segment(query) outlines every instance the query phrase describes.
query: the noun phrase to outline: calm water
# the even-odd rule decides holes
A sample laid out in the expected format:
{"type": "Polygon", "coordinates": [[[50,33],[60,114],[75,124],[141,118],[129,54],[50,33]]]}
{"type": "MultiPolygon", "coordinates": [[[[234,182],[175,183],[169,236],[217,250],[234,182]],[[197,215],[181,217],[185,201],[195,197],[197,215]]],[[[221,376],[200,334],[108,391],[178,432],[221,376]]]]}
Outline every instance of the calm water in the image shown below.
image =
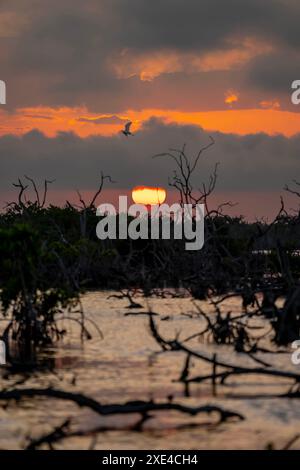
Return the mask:
{"type": "MultiPolygon", "coordinates": [[[[98,433],[95,448],[102,449],[161,449],[211,449],[246,448],[263,449],[271,442],[275,448],[281,448],[296,434],[300,432],[300,409],[298,400],[278,399],[239,399],[228,396],[234,394],[276,393],[288,391],[288,383],[283,379],[240,377],[229,387],[219,388],[217,397],[212,397],[210,384],[195,384],[191,386],[191,397],[185,398],[182,385],[176,382],[183,366],[184,356],[181,352],[157,354],[160,349],[149,332],[147,318],[143,316],[124,316],[135,311],[126,309],[127,300],[108,299],[108,292],[95,292],[84,295],[83,303],[86,314],[97,323],[104,335],[102,341],[94,330],[93,339],[82,345],[78,339],[78,332],[74,324],[63,345],[48,351],[45,355],[46,364],[51,365],[51,370],[46,368],[28,377],[22,387],[54,387],[75,392],[80,391],[104,403],[123,403],[129,400],[144,399],[164,400],[168,395],[173,395],[175,401],[193,406],[216,404],[243,414],[246,421],[214,425],[215,416],[190,417],[173,412],[156,413],[154,418],[148,421],[143,432],[131,431],[127,428],[137,420],[136,416],[118,416],[103,418],[86,409],[80,409],[74,404],[57,400],[37,398],[23,401],[17,406],[12,403],[6,410],[0,409],[0,449],[23,448],[29,437],[38,437],[59,425],[68,417],[72,417],[72,429],[90,429],[100,426],[118,429],[98,433]]],[[[181,339],[201,329],[201,321],[182,314],[196,312],[190,299],[149,299],[148,305],[160,315],[156,320],[161,334],[171,339],[178,331],[181,339]]],[[[300,366],[291,365],[290,354],[265,354],[261,357],[275,367],[300,372],[300,366]]],[[[256,363],[244,355],[234,353],[227,347],[218,346],[218,358],[251,367],[257,367],[256,363]]],[[[56,445],[57,448],[87,449],[91,442],[91,437],[78,437],[67,439],[56,445]]],[[[192,374],[211,372],[211,368],[201,361],[194,361],[192,374]]],[[[201,351],[214,352],[214,346],[195,341],[189,345],[201,351]]],[[[15,374],[7,380],[1,380],[2,386],[7,386],[25,377],[20,374],[15,374]]],[[[240,312],[238,302],[230,300],[227,306],[232,311],[240,312]]],[[[135,299],[147,308],[147,302],[141,298],[135,299]]],[[[209,313],[209,305],[201,304],[209,313]]],[[[300,448],[298,440],[292,448],[300,448]]]]}

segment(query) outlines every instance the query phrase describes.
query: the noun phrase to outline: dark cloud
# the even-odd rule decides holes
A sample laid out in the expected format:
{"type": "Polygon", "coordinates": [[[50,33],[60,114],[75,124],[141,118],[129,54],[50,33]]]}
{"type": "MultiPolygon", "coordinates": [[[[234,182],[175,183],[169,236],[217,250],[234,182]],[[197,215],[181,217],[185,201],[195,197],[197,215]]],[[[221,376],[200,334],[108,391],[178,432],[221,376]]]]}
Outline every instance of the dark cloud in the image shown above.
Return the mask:
{"type": "MultiPolygon", "coordinates": [[[[194,156],[201,146],[208,142],[208,135],[195,126],[166,125],[155,119],[151,119],[145,124],[144,128],[133,137],[125,140],[121,135],[110,137],[94,136],[83,139],[71,133],[61,133],[50,139],[37,131],[33,131],[21,137],[9,135],[0,138],[1,167],[0,183],[2,192],[10,188],[10,183],[25,174],[40,180],[46,177],[56,179],[55,188],[62,189],[93,189],[97,183],[97,176],[102,170],[117,180],[116,188],[130,188],[138,184],[153,185],[167,185],[174,168],[172,160],[167,158],[152,159],[151,156],[166,151],[170,148],[180,148],[187,142],[187,153],[194,156]]],[[[289,138],[279,135],[274,137],[263,134],[242,136],[214,133],[215,146],[208,151],[203,158],[194,184],[199,187],[202,182],[207,180],[216,162],[220,162],[218,187],[218,191],[280,191],[286,183],[297,177],[299,169],[300,135],[289,138]]]]}
{"type": "MultiPolygon", "coordinates": [[[[2,13],[8,12],[19,17],[15,30],[6,32],[7,37],[2,37],[1,71],[9,86],[9,106],[33,106],[37,104],[68,105],[86,104],[90,106],[106,107],[111,102],[112,112],[130,107],[133,100],[141,106],[147,104],[151,95],[152,105],[158,107],[164,91],[154,85],[132,79],[118,79],[109,65],[112,60],[118,61],[122,51],[127,50],[141,54],[155,51],[204,52],[229,49],[228,40],[233,37],[253,37],[271,42],[275,47],[279,47],[287,55],[299,47],[300,38],[298,24],[300,5],[296,0],[269,0],[265,2],[258,0],[163,0],[155,4],[146,0],[88,0],[84,2],[77,0],[54,0],[47,2],[40,0],[27,0],[25,7],[23,0],[13,0],[0,8],[0,22],[2,13]]],[[[275,55],[254,64],[253,86],[262,82],[266,83],[265,87],[272,89],[272,83],[280,80],[279,69],[271,81],[267,71],[277,70],[279,63],[275,55]]],[[[198,73],[199,81],[206,73],[198,73]]],[[[243,76],[236,72],[238,79],[243,76]]]]}
{"type": "Polygon", "coordinates": [[[287,51],[282,49],[264,57],[259,57],[252,61],[248,71],[246,83],[250,86],[259,88],[266,91],[272,91],[273,93],[284,92],[289,93],[292,82],[300,77],[300,56],[299,51],[287,51]]]}

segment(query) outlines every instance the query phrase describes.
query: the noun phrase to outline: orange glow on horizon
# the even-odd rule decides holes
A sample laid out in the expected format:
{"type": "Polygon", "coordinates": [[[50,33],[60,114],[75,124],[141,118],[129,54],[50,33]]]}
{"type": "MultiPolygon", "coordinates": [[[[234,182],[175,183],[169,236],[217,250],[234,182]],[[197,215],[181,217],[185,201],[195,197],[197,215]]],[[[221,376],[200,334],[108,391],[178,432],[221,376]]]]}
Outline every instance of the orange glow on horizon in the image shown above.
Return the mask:
{"type": "Polygon", "coordinates": [[[119,135],[120,131],[124,126],[124,122],[133,121],[136,132],[141,129],[146,121],[153,117],[160,119],[164,124],[191,125],[199,126],[206,131],[216,131],[241,135],[260,133],[265,133],[270,135],[279,134],[289,137],[300,132],[300,112],[285,111],[279,108],[276,102],[260,102],[260,108],[246,109],[229,109],[195,112],[180,110],[149,108],[140,110],[130,109],[116,115],[106,115],[89,112],[87,108],[51,108],[47,107],[25,108],[16,109],[13,113],[0,109],[0,136],[8,134],[23,135],[34,129],[38,130],[48,137],[54,137],[60,132],[72,132],[82,138],[94,135],[108,136],[119,135]]]}
{"type": "Polygon", "coordinates": [[[132,193],[132,197],[133,201],[137,204],[152,205],[157,205],[161,204],[165,201],[166,197],[166,190],[162,188],[158,187],[136,186],[138,187],[133,188],[132,193]]]}

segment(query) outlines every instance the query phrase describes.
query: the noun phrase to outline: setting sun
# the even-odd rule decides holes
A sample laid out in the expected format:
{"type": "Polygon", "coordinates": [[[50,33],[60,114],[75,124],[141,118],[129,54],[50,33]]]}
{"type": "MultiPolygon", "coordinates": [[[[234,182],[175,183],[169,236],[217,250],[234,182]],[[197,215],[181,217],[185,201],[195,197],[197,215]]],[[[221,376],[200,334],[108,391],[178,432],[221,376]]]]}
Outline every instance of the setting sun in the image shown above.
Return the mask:
{"type": "Polygon", "coordinates": [[[133,188],[132,193],[132,199],[136,204],[153,205],[161,204],[165,201],[166,197],[166,190],[162,188],[157,187],[136,186],[138,187],[133,188]]]}

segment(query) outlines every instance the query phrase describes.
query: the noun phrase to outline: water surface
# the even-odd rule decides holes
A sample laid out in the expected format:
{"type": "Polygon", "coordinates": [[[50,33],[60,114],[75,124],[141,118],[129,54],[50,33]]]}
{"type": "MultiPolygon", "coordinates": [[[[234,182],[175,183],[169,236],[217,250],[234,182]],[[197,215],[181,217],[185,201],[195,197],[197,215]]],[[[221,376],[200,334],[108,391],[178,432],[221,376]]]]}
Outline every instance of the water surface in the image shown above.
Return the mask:
{"type": "MultiPolygon", "coordinates": [[[[217,416],[204,415],[192,417],[173,412],[153,413],[154,417],[146,423],[143,432],[137,432],[129,429],[137,421],[138,416],[125,416],[101,417],[86,409],[79,409],[74,403],[46,398],[25,399],[17,405],[11,402],[7,409],[0,409],[0,449],[22,449],[30,438],[42,436],[71,416],[73,430],[89,430],[99,426],[106,427],[107,431],[99,433],[92,445],[97,449],[262,449],[270,445],[280,449],[296,434],[300,432],[300,407],[297,399],[272,399],[234,398],[229,395],[246,394],[282,393],[288,391],[289,383],[285,379],[255,376],[232,379],[229,386],[217,388],[217,397],[212,396],[212,387],[210,383],[191,385],[191,397],[185,397],[183,387],[178,381],[186,357],[180,352],[158,354],[160,349],[149,331],[148,318],[142,315],[126,315],[151,309],[161,315],[155,319],[162,335],[171,339],[179,332],[182,339],[201,329],[205,324],[193,316],[195,309],[190,298],[135,298],[145,309],[129,310],[127,299],[109,298],[108,292],[89,292],[82,299],[85,312],[102,330],[103,340],[92,327],[93,339],[80,344],[77,325],[68,323],[69,334],[63,344],[44,353],[44,368],[27,376],[25,382],[19,387],[52,387],[86,394],[104,404],[115,403],[124,403],[129,400],[164,400],[172,394],[174,401],[193,406],[215,404],[238,412],[246,416],[243,422],[232,422],[216,425],[217,416]]],[[[206,353],[217,351],[218,357],[224,360],[251,367],[259,366],[245,355],[233,352],[231,347],[208,344],[194,340],[190,346],[206,353]]],[[[258,356],[278,368],[300,373],[299,366],[292,365],[289,354],[266,354],[258,356]]],[[[75,449],[87,449],[91,444],[92,437],[72,437],[56,444],[56,448],[75,449]]],[[[211,365],[198,361],[192,361],[192,375],[211,373],[211,365]]],[[[4,387],[24,379],[24,374],[14,374],[0,381],[4,387]]],[[[235,300],[227,300],[227,309],[240,314],[240,303],[235,300]]],[[[212,311],[206,302],[201,302],[207,312],[212,311]]],[[[298,440],[292,448],[300,448],[298,440]]]]}

